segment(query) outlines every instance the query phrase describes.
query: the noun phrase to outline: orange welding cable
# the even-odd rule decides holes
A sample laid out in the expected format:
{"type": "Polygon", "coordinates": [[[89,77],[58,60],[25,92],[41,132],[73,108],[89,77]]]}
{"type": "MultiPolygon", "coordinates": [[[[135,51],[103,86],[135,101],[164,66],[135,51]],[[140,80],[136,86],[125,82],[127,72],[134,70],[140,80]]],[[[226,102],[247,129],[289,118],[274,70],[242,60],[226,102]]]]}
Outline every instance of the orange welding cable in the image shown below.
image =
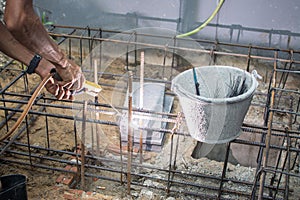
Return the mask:
{"type": "Polygon", "coordinates": [[[14,125],[4,136],[0,138],[0,142],[6,139],[13,134],[15,130],[19,127],[21,123],[24,119],[28,113],[32,106],[37,96],[40,94],[41,90],[42,90],[53,75],[53,73],[52,73],[48,75],[47,75],[38,86],[29,100],[28,103],[23,111],[21,115],[18,119],[16,123],[14,125]]]}

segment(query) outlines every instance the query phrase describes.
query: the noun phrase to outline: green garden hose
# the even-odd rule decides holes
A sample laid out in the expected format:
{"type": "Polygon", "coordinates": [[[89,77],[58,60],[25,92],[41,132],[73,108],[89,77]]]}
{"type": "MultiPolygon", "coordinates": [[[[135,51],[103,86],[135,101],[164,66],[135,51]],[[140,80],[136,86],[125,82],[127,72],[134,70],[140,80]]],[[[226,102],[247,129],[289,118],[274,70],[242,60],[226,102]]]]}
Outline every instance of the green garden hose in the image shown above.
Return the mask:
{"type": "Polygon", "coordinates": [[[181,38],[192,35],[198,32],[203,29],[203,28],[207,26],[207,25],[215,16],[219,11],[225,1],[226,0],[220,0],[219,4],[218,5],[210,17],[201,25],[195,29],[191,31],[186,33],[180,34],[175,37],[180,38],[181,38]]]}

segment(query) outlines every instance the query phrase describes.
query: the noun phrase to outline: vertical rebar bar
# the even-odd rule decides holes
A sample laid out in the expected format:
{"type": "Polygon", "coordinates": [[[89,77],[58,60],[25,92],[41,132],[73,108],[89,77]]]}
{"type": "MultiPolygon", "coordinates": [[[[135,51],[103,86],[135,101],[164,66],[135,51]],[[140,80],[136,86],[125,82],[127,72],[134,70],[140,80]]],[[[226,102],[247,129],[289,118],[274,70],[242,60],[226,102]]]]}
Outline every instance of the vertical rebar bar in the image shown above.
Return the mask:
{"type": "Polygon", "coordinates": [[[132,142],[133,144],[132,137],[133,136],[132,129],[132,89],[133,75],[131,71],[129,71],[128,88],[128,127],[128,136],[127,153],[128,157],[127,162],[127,190],[128,194],[130,194],[131,184],[131,175],[132,157],[132,153],[133,149],[132,142]]]}
{"type": "Polygon", "coordinates": [[[180,135],[177,135],[177,139],[176,143],[175,152],[173,166],[173,170],[176,170],[176,166],[177,156],[179,145],[179,139],[180,135]]]}
{"type": "MultiPolygon", "coordinates": [[[[299,96],[296,108],[296,113],[298,113],[300,108],[300,98],[299,96]]],[[[297,116],[296,114],[292,123],[295,124],[297,121],[298,114],[297,116]]],[[[299,125],[299,129],[300,131],[300,127],[299,125]]]]}
{"type": "Polygon", "coordinates": [[[260,183],[258,199],[261,200],[263,199],[263,194],[265,181],[266,175],[266,171],[264,170],[267,166],[269,153],[270,147],[271,136],[272,130],[273,116],[274,112],[273,111],[275,100],[275,92],[274,88],[276,87],[276,77],[277,63],[278,51],[275,51],[274,56],[274,69],[273,67],[274,72],[272,82],[271,96],[270,107],[270,113],[267,126],[268,127],[266,139],[265,144],[266,146],[263,152],[263,162],[261,174],[260,179],[260,183]]]}
{"type": "Polygon", "coordinates": [[[171,141],[170,149],[169,164],[168,176],[167,187],[167,191],[166,191],[169,195],[171,184],[171,175],[172,171],[171,173],[172,167],[172,159],[173,149],[174,133],[172,133],[171,135],[171,139],[170,143],[171,141]]]}
{"type": "MultiPolygon", "coordinates": [[[[291,69],[293,65],[294,56],[294,52],[292,49],[289,53],[289,62],[285,62],[283,70],[285,70],[287,71],[282,73],[280,78],[279,81],[278,85],[279,89],[281,85],[281,88],[285,88],[286,83],[289,75],[290,74],[289,72],[291,69]],[[289,64],[289,67],[286,66],[289,64]]],[[[280,98],[279,99],[280,101],[280,98]]]]}
{"type": "MultiPolygon", "coordinates": [[[[100,71],[101,71],[102,59],[102,48],[103,44],[102,46],[102,40],[100,40],[99,51],[99,63],[98,63],[100,71]]],[[[102,38],[103,37],[102,34],[102,30],[100,27],[99,32],[99,37],[102,38]]]]}
{"type": "MultiPolygon", "coordinates": [[[[281,162],[281,158],[284,157],[284,153],[282,152],[285,150],[280,150],[278,154],[278,160],[277,158],[275,169],[278,170],[280,162],[281,162]]],[[[278,189],[280,185],[282,174],[282,172],[279,176],[277,184],[277,187],[275,191],[275,194],[273,194],[270,190],[270,196],[274,197],[272,198],[276,198],[276,197],[278,190],[278,189]]],[[[271,178],[270,185],[273,185],[276,179],[277,174],[276,170],[271,178]]],[[[282,166],[283,169],[285,166],[286,161],[287,157],[285,156],[282,166]]],[[[286,139],[287,138],[284,138],[281,145],[284,146],[286,139]]]]}
{"type": "Polygon", "coordinates": [[[72,54],[71,49],[72,51],[72,45],[71,38],[69,38],[69,47],[68,51],[69,49],[68,54],[68,58],[71,59],[72,59],[72,54]]]}
{"type": "Polygon", "coordinates": [[[285,183],[285,188],[284,199],[289,199],[289,184],[290,174],[289,176],[290,172],[290,151],[291,143],[291,139],[289,135],[289,132],[291,127],[286,127],[287,143],[287,168],[286,166],[287,171],[285,183]]]}
{"type": "Polygon", "coordinates": [[[130,47],[127,46],[126,58],[125,59],[127,64],[126,67],[126,71],[129,71],[129,55],[128,48],[130,47]]]}
{"type": "MultiPolygon", "coordinates": [[[[145,64],[144,55],[144,51],[141,51],[141,56],[140,73],[140,93],[139,104],[139,108],[142,110],[144,106],[144,62],[145,64]]],[[[143,131],[144,130],[140,129],[140,138],[139,145],[140,164],[144,163],[143,162],[143,131]]],[[[142,128],[143,126],[143,120],[141,119],[139,119],[139,127],[142,128]]]]}
{"type": "Polygon", "coordinates": [[[251,55],[251,50],[252,46],[249,46],[247,60],[247,66],[246,70],[248,73],[250,69],[251,55]]]}
{"type": "Polygon", "coordinates": [[[83,61],[83,57],[82,44],[82,38],[80,38],[79,41],[79,51],[80,63],[82,66],[83,61]]]}
{"type": "MultiPolygon", "coordinates": [[[[49,132],[49,128],[48,117],[46,114],[45,118],[46,128],[45,132],[46,131],[47,144],[47,148],[50,149],[50,143],[49,132]]],[[[44,112],[47,113],[47,108],[48,107],[44,106],[44,112]]],[[[44,99],[44,103],[46,103],[46,99],[44,99]]],[[[49,154],[49,151],[48,152],[49,154]]]]}
{"type": "Polygon", "coordinates": [[[224,163],[222,174],[221,178],[220,183],[218,194],[218,199],[221,199],[223,184],[224,179],[226,175],[226,172],[228,163],[230,148],[231,143],[229,141],[226,145],[226,151],[224,163]]]}
{"type": "Polygon", "coordinates": [[[217,42],[214,43],[216,44],[212,46],[210,50],[210,58],[209,65],[212,65],[216,63],[216,56],[214,52],[217,50],[217,45],[216,47],[217,43],[217,42]]]}
{"type": "Polygon", "coordinates": [[[32,163],[31,150],[30,145],[31,147],[30,142],[30,137],[29,133],[30,133],[29,129],[28,116],[27,114],[25,118],[25,122],[27,137],[27,143],[29,159],[31,167],[32,167],[32,163]]]}
{"type": "MultiPolygon", "coordinates": [[[[172,48],[172,57],[171,64],[170,68],[171,66],[170,73],[170,77],[169,75],[168,80],[172,80],[173,76],[173,70],[175,62],[176,57],[177,59],[177,66],[180,58],[178,58],[180,57],[175,54],[175,48],[172,48]]],[[[173,40],[173,46],[176,47],[177,43],[176,37],[174,37],[173,40]]]]}
{"type": "Polygon", "coordinates": [[[136,63],[138,63],[137,61],[138,55],[137,57],[138,52],[137,48],[137,44],[136,44],[138,40],[137,35],[137,34],[134,30],[134,39],[135,43],[134,48],[134,53],[135,67],[136,68],[138,64],[136,63]]]}
{"type": "MultiPolygon", "coordinates": [[[[28,77],[29,76],[25,75],[23,76],[24,80],[24,91],[28,93],[30,93],[29,88],[28,84],[29,86],[28,77]]],[[[23,64],[22,65],[23,67],[23,64]]]]}
{"type": "MultiPolygon", "coordinates": [[[[27,129],[28,129],[28,126],[34,122],[36,120],[37,116],[33,116],[29,118],[31,119],[27,121],[23,126],[19,128],[18,132],[13,135],[10,139],[8,143],[1,149],[0,154],[1,156],[10,146],[11,145],[19,138],[20,138],[21,134],[27,129]]],[[[40,112],[44,109],[40,109],[38,111],[40,112]]]]}
{"type": "MultiPolygon", "coordinates": [[[[169,194],[171,186],[171,178],[173,178],[174,173],[172,169],[173,151],[174,141],[174,137],[175,133],[179,128],[182,122],[182,113],[178,113],[176,120],[176,124],[175,122],[174,126],[171,131],[171,141],[170,150],[169,163],[168,176],[166,192],[169,194]]],[[[179,135],[177,135],[177,142],[175,152],[175,157],[176,158],[178,149],[179,137],[179,135]]],[[[173,164],[173,169],[175,169],[176,160],[177,159],[175,159],[173,164]]]]}
{"type": "MultiPolygon", "coordinates": [[[[92,40],[88,40],[89,53],[93,52],[92,51],[92,40]]],[[[87,26],[88,37],[91,37],[91,30],[89,26],[87,26]]]]}
{"type": "MultiPolygon", "coordinates": [[[[97,123],[96,126],[96,152],[97,156],[100,156],[100,139],[101,125],[97,123]]],[[[97,84],[98,84],[98,64],[96,58],[94,61],[94,83],[97,84]]],[[[100,109],[99,106],[96,106],[95,110],[96,112],[95,115],[97,121],[100,120],[100,114],[96,111],[98,110],[100,109]]],[[[98,96],[95,96],[95,103],[97,104],[99,103],[98,98],[98,96]]],[[[93,143],[92,145],[94,145],[93,143]]]]}
{"type": "MultiPolygon", "coordinates": [[[[6,129],[7,133],[9,131],[8,120],[10,119],[10,115],[11,117],[15,114],[13,113],[9,114],[11,115],[8,114],[8,110],[5,109],[4,112],[5,121],[6,129]]],[[[4,100],[3,103],[4,108],[6,108],[6,104],[4,100]]],[[[5,97],[3,93],[2,94],[2,99],[5,99],[5,97]]],[[[0,128],[2,128],[1,125],[0,128]]]]}
{"type": "Polygon", "coordinates": [[[94,83],[97,84],[98,84],[98,68],[97,59],[95,59],[93,65],[94,71],[93,69],[94,73],[94,83]]]}
{"type": "Polygon", "coordinates": [[[167,43],[164,49],[163,64],[162,68],[163,67],[162,77],[164,78],[165,76],[165,72],[166,64],[168,49],[168,45],[167,43]]]}
{"type": "Polygon", "coordinates": [[[81,143],[81,187],[84,191],[85,187],[85,142],[86,128],[86,124],[87,106],[88,105],[87,101],[84,101],[83,107],[82,120],[82,126],[81,143]]]}
{"type": "MultiPolygon", "coordinates": [[[[293,60],[294,60],[293,56],[294,56],[293,50],[292,49],[289,53],[290,58],[289,56],[290,63],[289,61],[289,66],[287,69],[288,62],[285,63],[284,66],[283,70],[285,71],[287,71],[282,73],[278,83],[278,88],[280,88],[284,89],[288,78],[290,73],[289,72],[291,69],[293,65],[293,60]]],[[[282,96],[282,95],[284,91],[282,90],[280,90],[279,93],[279,97],[277,97],[277,103],[275,103],[275,104],[278,109],[282,96]]]]}
{"type": "MultiPolygon", "coordinates": [[[[288,199],[289,191],[289,185],[290,175],[291,159],[291,154],[290,150],[291,144],[291,139],[289,133],[290,130],[292,130],[292,126],[293,120],[292,114],[289,113],[288,116],[289,116],[289,120],[288,127],[285,128],[287,140],[287,168],[286,181],[284,199],[288,199]]],[[[294,110],[293,109],[293,105],[291,103],[290,107],[290,111],[294,110]]]]}

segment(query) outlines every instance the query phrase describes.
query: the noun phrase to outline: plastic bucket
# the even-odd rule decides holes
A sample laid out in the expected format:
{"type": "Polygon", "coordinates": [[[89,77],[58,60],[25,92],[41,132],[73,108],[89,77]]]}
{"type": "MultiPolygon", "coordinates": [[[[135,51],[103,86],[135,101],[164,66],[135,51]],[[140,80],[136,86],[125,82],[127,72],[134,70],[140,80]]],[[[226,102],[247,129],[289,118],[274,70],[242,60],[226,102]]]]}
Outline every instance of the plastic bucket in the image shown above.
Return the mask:
{"type": "Polygon", "coordinates": [[[245,116],[249,108],[253,96],[258,84],[254,76],[251,74],[241,69],[228,66],[204,66],[202,67],[196,67],[194,73],[192,69],[184,71],[175,77],[172,81],[172,91],[178,96],[187,124],[188,130],[192,137],[197,140],[206,143],[215,144],[228,142],[238,137],[241,133],[241,127],[245,116]],[[195,77],[199,85],[199,89],[200,95],[196,95],[196,86],[195,77]]]}
{"type": "Polygon", "coordinates": [[[6,175],[8,176],[4,176],[0,177],[1,185],[2,186],[0,190],[0,199],[3,200],[27,200],[26,181],[26,176],[22,175],[6,175]]]}

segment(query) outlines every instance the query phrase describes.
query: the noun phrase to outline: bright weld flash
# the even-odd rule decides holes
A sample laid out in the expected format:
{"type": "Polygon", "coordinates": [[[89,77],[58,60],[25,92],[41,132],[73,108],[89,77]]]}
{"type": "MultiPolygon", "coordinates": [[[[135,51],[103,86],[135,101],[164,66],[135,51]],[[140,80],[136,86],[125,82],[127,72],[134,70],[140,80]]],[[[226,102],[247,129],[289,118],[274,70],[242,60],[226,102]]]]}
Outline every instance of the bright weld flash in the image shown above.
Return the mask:
{"type": "Polygon", "coordinates": [[[76,94],[80,94],[84,92],[87,94],[88,94],[94,97],[98,96],[98,93],[100,93],[102,89],[103,88],[99,85],[93,82],[87,81],[85,81],[83,89],[79,90],[81,91],[76,92],[76,94]]]}

